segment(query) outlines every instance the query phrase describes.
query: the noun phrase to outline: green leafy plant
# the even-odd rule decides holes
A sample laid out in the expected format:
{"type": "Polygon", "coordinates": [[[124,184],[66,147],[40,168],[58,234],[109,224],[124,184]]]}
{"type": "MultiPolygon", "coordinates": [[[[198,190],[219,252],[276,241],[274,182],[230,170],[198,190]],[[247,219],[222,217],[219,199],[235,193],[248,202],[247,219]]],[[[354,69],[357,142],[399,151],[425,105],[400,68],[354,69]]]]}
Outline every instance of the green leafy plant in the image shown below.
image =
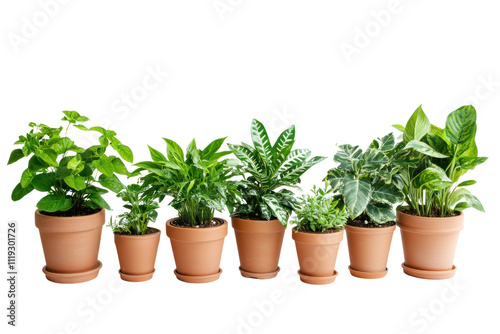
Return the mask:
{"type": "Polygon", "coordinates": [[[29,158],[28,166],[22,173],[20,182],[14,189],[12,193],[12,200],[18,201],[34,189],[48,193],[37,204],[37,208],[42,212],[60,216],[73,216],[82,215],[94,212],[101,207],[111,209],[101,195],[107,192],[105,188],[97,187],[96,183],[115,192],[122,190],[123,185],[115,174],[130,175],[120,157],[126,161],[133,162],[133,156],[132,151],[118,140],[114,131],[95,126],[88,128],[81,124],[90,120],[75,111],[62,111],[65,115],[62,119],[68,123],[62,136],[63,127],[53,128],[43,124],[28,123],[32,129],[25,135],[19,137],[15,144],[24,146],[11,152],[8,164],[11,164],[23,158],[29,158]],[[83,131],[95,131],[101,134],[99,138],[99,145],[94,145],[85,149],[76,145],[67,135],[69,129],[71,125],[83,131]],[[107,155],[106,151],[109,145],[121,156],[107,155]]]}
{"type": "Polygon", "coordinates": [[[310,194],[303,195],[299,200],[295,209],[296,219],[292,220],[291,224],[297,225],[295,231],[300,231],[300,230],[316,232],[324,232],[327,230],[341,230],[344,226],[347,220],[348,216],[344,206],[339,206],[339,200],[334,198],[334,191],[326,181],[324,189],[314,186],[310,194]]]}
{"type": "Polygon", "coordinates": [[[465,188],[477,182],[473,180],[467,180],[459,183],[459,179],[468,171],[485,162],[487,158],[478,156],[478,151],[475,139],[477,129],[476,120],[476,111],[472,105],[459,107],[448,115],[445,127],[441,128],[431,124],[428,118],[420,106],[415,111],[405,126],[399,125],[394,125],[395,128],[403,132],[403,148],[400,154],[416,161],[417,165],[403,166],[401,173],[404,187],[405,201],[408,205],[411,212],[419,216],[448,216],[456,212],[471,207],[484,212],[484,208],[478,199],[465,188]]]}
{"type": "Polygon", "coordinates": [[[114,222],[112,217],[109,224],[114,233],[119,233],[137,235],[143,235],[147,233],[149,222],[155,222],[158,215],[156,209],[158,209],[159,205],[154,196],[147,195],[146,192],[151,188],[140,181],[136,184],[131,184],[116,195],[125,202],[124,207],[127,211],[117,216],[117,218],[114,222]]]}
{"type": "Polygon", "coordinates": [[[243,164],[243,172],[248,174],[249,176],[240,181],[238,188],[245,203],[236,203],[234,216],[248,219],[265,220],[277,219],[285,226],[297,202],[292,191],[286,187],[298,188],[301,176],[311,167],[326,158],[317,156],[307,160],[312,152],[307,149],[292,149],[295,139],[295,125],[290,127],[281,133],[275,143],[271,145],[267,132],[263,124],[254,119],[251,125],[251,132],[253,147],[247,144],[235,145],[229,144],[235,155],[243,164]]]}
{"type": "Polygon", "coordinates": [[[155,193],[161,202],[166,195],[174,197],[170,205],[176,209],[182,223],[191,226],[196,226],[211,223],[214,215],[214,211],[223,211],[226,206],[232,212],[234,203],[238,201],[238,195],[236,182],[231,180],[234,176],[239,174],[236,160],[222,159],[221,158],[232,153],[231,151],[218,151],[226,138],[220,138],[215,140],[202,150],[197,149],[194,138],[186,149],[186,157],[178,144],[171,140],[164,138],[167,145],[166,156],[149,146],[152,161],[139,162],[135,165],[141,170],[146,170],[150,173],[143,177],[144,184],[151,187],[145,194],[147,195],[155,193]]]}
{"type": "Polygon", "coordinates": [[[364,152],[357,146],[347,145],[340,145],[338,151],[334,157],[334,161],[340,164],[337,167],[329,170],[326,178],[330,183],[332,190],[339,193],[339,197],[345,204],[351,220],[353,220],[362,215],[375,225],[393,221],[395,217],[393,205],[403,201],[402,183],[398,173],[403,163],[409,163],[402,160],[397,165],[396,162],[399,158],[396,154],[402,146],[395,146],[395,136],[391,133],[383,137],[374,140],[364,152]]]}

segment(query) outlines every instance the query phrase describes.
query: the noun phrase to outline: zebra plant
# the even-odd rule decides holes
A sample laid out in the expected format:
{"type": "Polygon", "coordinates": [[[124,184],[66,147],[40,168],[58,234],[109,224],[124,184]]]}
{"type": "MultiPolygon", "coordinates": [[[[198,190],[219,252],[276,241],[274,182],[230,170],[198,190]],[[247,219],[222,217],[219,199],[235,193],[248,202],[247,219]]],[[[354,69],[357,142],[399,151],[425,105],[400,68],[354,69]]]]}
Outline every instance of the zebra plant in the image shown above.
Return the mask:
{"type": "Polygon", "coordinates": [[[254,118],[251,125],[251,134],[253,146],[243,143],[239,145],[228,144],[235,155],[243,164],[244,179],[239,182],[238,188],[244,201],[235,205],[235,211],[233,215],[241,218],[259,220],[270,220],[277,219],[285,226],[297,203],[294,193],[289,188],[298,188],[301,176],[311,167],[325,159],[325,157],[316,156],[310,159],[311,151],[307,149],[292,149],[295,141],[295,125],[291,126],[280,134],[276,142],[272,146],[264,125],[254,118]]]}
{"type": "Polygon", "coordinates": [[[402,182],[399,172],[404,161],[400,161],[396,164],[397,157],[402,148],[401,145],[395,145],[395,136],[391,133],[381,138],[373,141],[364,153],[358,146],[353,146],[348,144],[339,146],[339,150],[334,157],[334,161],[340,164],[336,168],[329,170],[326,178],[334,191],[339,193],[338,197],[343,200],[352,221],[361,216],[366,220],[376,225],[395,220],[393,205],[403,201],[402,182]]]}

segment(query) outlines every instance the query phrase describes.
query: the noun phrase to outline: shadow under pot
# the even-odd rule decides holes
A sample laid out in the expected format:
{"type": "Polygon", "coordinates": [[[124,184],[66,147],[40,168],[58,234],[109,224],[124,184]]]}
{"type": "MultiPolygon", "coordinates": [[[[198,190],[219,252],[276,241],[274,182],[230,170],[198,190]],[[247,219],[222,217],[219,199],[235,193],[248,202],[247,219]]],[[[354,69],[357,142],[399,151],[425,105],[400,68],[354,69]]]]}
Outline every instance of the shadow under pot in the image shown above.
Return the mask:
{"type": "Polygon", "coordinates": [[[114,234],[114,238],[120,265],[119,273],[121,278],[126,281],[135,282],[140,282],[149,280],[152,278],[155,271],[155,263],[160,237],[161,232],[159,229],[147,227],[149,233],[142,235],[138,235],[114,234]]]}
{"type": "Polygon", "coordinates": [[[369,279],[383,278],[388,273],[387,262],[393,235],[396,225],[388,225],[377,227],[359,227],[347,225],[345,227],[348,245],[350,261],[349,269],[352,276],[369,279]]]}
{"type": "Polygon", "coordinates": [[[105,211],[102,207],[99,212],[87,216],[61,217],[45,215],[36,210],[35,215],[35,224],[39,230],[46,263],[43,270],[48,280],[57,283],[79,283],[88,281],[96,278],[103,264],[97,259],[98,257],[102,228],[105,222],[105,211]]]}
{"type": "Polygon", "coordinates": [[[292,238],[294,239],[300,268],[298,273],[302,282],[310,284],[328,284],[334,282],[338,274],[335,268],[336,260],[340,243],[343,239],[343,230],[330,233],[296,232],[296,227],[292,231],[292,238]]]}
{"type": "Polygon", "coordinates": [[[457,216],[443,217],[424,217],[416,216],[397,211],[397,225],[400,227],[405,260],[402,265],[404,272],[408,275],[419,278],[428,279],[445,279],[453,277],[456,271],[455,265],[453,264],[459,233],[463,228],[464,213],[460,212],[457,216]]]}
{"type": "Polygon", "coordinates": [[[182,227],[172,224],[180,218],[174,218],[167,221],[166,226],[166,232],[170,240],[176,266],[174,273],[179,280],[190,283],[205,283],[215,281],[219,278],[222,272],[220,265],[224,239],[227,234],[228,228],[228,224],[226,220],[219,218],[214,218],[214,221],[222,222],[222,224],[212,227],[182,227]]]}
{"type": "Polygon", "coordinates": [[[263,279],[275,278],[280,270],[278,264],[284,236],[286,228],[277,220],[249,220],[232,217],[232,225],[234,229],[240,262],[240,271],[243,276],[248,278],[263,279]]]}

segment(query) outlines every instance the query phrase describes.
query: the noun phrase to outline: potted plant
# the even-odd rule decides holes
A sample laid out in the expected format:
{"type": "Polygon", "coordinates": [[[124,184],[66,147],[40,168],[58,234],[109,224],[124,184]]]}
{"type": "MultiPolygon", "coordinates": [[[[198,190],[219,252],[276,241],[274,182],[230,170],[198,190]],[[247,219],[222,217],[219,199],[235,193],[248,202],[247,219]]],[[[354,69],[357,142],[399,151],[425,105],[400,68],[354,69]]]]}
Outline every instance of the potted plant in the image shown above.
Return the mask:
{"type": "Polygon", "coordinates": [[[394,135],[392,133],[373,141],[364,152],[357,146],[353,146],[348,144],[339,146],[339,150],[334,157],[334,161],[340,164],[336,168],[329,170],[326,179],[330,182],[332,190],[339,193],[338,198],[345,204],[349,217],[345,227],[349,249],[350,263],[349,269],[352,275],[361,278],[381,278],[387,274],[387,261],[395,225],[396,216],[393,208],[394,204],[402,202],[404,196],[401,187],[400,178],[398,174],[399,166],[395,164],[397,150],[394,135]]]}
{"type": "Polygon", "coordinates": [[[145,194],[156,193],[161,202],[167,194],[173,198],[170,205],[178,211],[178,217],[168,220],[166,224],[166,232],[170,240],[176,265],[175,275],[181,281],[193,283],[199,283],[216,281],[221,275],[220,262],[224,239],[227,234],[227,221],[223,219],[214,217],[214,211],[222,212],[226,206],[231,212],[233,203],[237,201],[238,193],[236,183],[230,179],[238,173],[234,160],[220,159],[232,152],[226,151],[218,152],[225,138],[216,139],[202,150],[197,149],[194,138],[186,149],[186,155],[177,143],[169,139],[164,138],[167,144],[166,157],[160,152],[150,147],[152,161],[141,162],[136,164],[140,169],[146,169],[149,173],[143,177],[144,184],[150,186],[150,190],[145,194]]]}
{"type": "Polygon", "coordinates": [[[429,120],[420,106],[413,114],[405,126],[395,125],[395,127],[403,132],[404,152],[408,158],[418,161],[418,165],[404,166],[401,172],[406,205],[397,209],[397,223],[401,231],[405,260],[402,265],[405,273],[414,277],[432,279],[443,279],[453,277],[456,269],[453,263],[459,232],[463,227],[464,209],[471,207],[484,212],[481,202],[465,188],[476,183],[472,180],[458,182],[465,173],[486,161],[487,157],[479,157],[475,137],[477,128],[476,121],[476,111],[471,105],[459,108],[448,115],[444,129],[430,124],[429,120]]]}
{"type": "Polygon", "coordinates": [[[140,181],[136,184],[130,184],[117,195],[125,202],[124,207],[127,211],[117,216],[117,220],[110,219],[109,225],[112,229],[114,233],[114,239],[117,250],[120,266],[119,274],[123,280],[134,282],[146,281],[152,278],[155,271],[154,267],[160,236],[160,230],[147,225],[151,222],[155,222],[159,205],[154,196],[147,193],[151,186],[146,186],[140,181]]]}
{"type": "Polygon", "coordinates": [[[301,175],[314,165],[325,159],[324,157],[314,157],[308,160],[311,153],[309,149],[292,149],[295,139],[295,129],[293,125],[281,133],[273,146],[262,123],[254,119],[251,125],[251,132],[253,147],[244,143],[240,145],[228,145],[243,165],[243,172],[247,174],[239,183],[238,188],[244,203],[236,203],[235,212],[231,218],[236,238],[240,261],[240,272],[244,277],[265,279],[275,277],[280,270],[278,265],[281,248],[286,225],[296,203],[294,193],[287,188],[293,187],[297,188],[301,175]]]}
{"type": "Polygon", "coordinates": [[[295,242],[300,270],[298,271],[301,281],[311,284],[328,284],[334,282],[338,274],[335,268],[335,264],[337,256],[339,245],[343,238],[343,228],[348,216],[344,206],[339,206],[339,201],[332,196],[334,190],[328,187],[328,182],[325,182],[325,188],[323,189],[314,186],[311,194],[303,195],[295,209],[296,218],[290,223],[295,225],[292,231],[292,237],[295,242]]]}
{"type": "Polygon", "coordinates": [[[101,127],[86,128],[82,123],[90,120],[74,111],[63,111],[64,116],[61,120],[69,122],[62,136],[63,127],[53,128],[43,124],[30,123],[31,130],[24,136],[20,136],[16,144],[24,146],[20,149],[16,149],[11,153],[8,164],[13,163],[23,158],[29,158],[28,166],[22,173],[20,183],[16,185],[12,193],[12,199],[16,202],[35,189],[46,194],[36,205],[38,209],[35,213],[35,223],[39,230],[46,261],[43,271],[49,280],[59,283],[75,283],[87,281],[96,277],[102,265],[97,259],[102,228],[105,221],[105,209],[111,209],[101,195],[108,191],[95,185],[98,184],[115,192],[121,190],[122,184],[115,174],[130,175],[120,157],[105,154],[110,145],[125,161],[132,162],[133,158],[132,151],[118,140],[115,132],[101,127]],[[78,146],[66,135],[71,125],[83,131],[95,131],[100,133],[99,144],[84,148],[78,146]]]}

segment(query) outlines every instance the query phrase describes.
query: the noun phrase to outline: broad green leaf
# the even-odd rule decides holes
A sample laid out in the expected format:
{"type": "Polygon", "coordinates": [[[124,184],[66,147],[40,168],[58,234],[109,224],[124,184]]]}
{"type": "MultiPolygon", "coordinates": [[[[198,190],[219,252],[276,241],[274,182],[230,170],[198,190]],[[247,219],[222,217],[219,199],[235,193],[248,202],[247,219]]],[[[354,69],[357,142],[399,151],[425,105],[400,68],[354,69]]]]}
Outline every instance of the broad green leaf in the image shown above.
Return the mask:
{"type": "Polygon", "coordinates": [[[227,137],[222,137],[224,138],[219,138],[213,141],[202,150],[201,158],[204,159],[211,160],[214,155],[220,148],[224,142],[227,137]]]}
{"type": "Polygon", "coordinates": [[[461,187],[470,186],[476,184],[476,181],[474,180],[466,180],[468,181],[464,181],[457,185],[457,187],[461,187]]]}
{"type": "Polygon", "coordinates": [[[74,170],[77,169],[81,162],[81,156],[78,154],[76,155],[68,161],[67,166],[67,168],[74,170]]]}
{"type": "Polygon", "coordinates": [[[19,160],[24,157],[25,157],[24,153],[23,153],[22,149],[16,149],[11,152],[8,162],[8,166],[9,165],[19,160]]]}
{"type": "Polygon", "coordinates": [[[257,120],[253,118],[251,126],[251,135],[253,143],[255,148],[262,157],[268,164],[270,162],[273,156],[273,149],[270,142],[267,132],[263,124],[257,120]]]}
{"type": "Polygon", "coordinates": [[[391,205],[382,203],[373,202],[369,202],[366,208],[366,212],[371,219],[375,222],[381,224],[391,221],[394,221],[396,218],[393,207],[391,205]]]}
{"type": "Polygon", "coordinates": [[[339,169],[330,169],[327,174],[326,178],[329,183],[330,186],[334,192],[338,190],[343,184],[344,178],[346,174],[347,173],[343,170],[339,169]]]}
{"type": "Polygon", "coordinates": [[[61,195],[49,194],[42,198],[37,204],[37,208],[41,211],[49,212],[64,211],[71,209],[72,205],[72,201],[70,197],[65,197],[67,196],[61,195]]]}
{"type": "Polygon", "coordinates": [[[22,174],[20,183],[23,188],[26,188],[31,182],[33,180],[34,174],[30,169],[25,169],[22,174]]]}
{"type": "Polygon", "coordinates": [[[118,158],[113,158],[112,161],[114,172],[122,175],[126,175],[129,176],[130,174],[122,160],[118,158]]]}
{"type": "Polygon", "coordinates": [[[148,145],[148,146],[152,160],[155,162],[166,162],[167,160],[165,156],[160,152],[148,145]]]}
{"type": "Polygon", "coordinates": [[[308,149],[298,149],[291,151],[289,155],[287,156],[285,161],[278,170],[278,173],[284,173],[286,172],[295,166],[303,162],[311,155],[311,151],[308,149]]]}
{"type": "Polygon", "coordinates": [[[444,155],[449,156],[450,152],[448,143],[438,135],[432,133],[428,133],[423,139],[425,142],[427,144],[433,149],[437,152],[444,155]]]}
{"type": "Polygon", "coordinates": [[[228,144],[229,147],[233,152],[238,159],[243,162],[247,164],[250,169],[254,171],[254,173],[259,174],[260,174],[263,169],[263,166],[261,166],[259,161],[255,158],[254,154],[251,150],[246,147],[242,145],[238,145],[228,144]]]}
{"type": "Polygon", "coordinates": [[[280,154],[283,154],[286,158],[290,152],[295,140],[295,125],[292,125],[281,133],[273,146],[273,152],[275,157],[280,154]]]}
{"type": "Polygon", "coordinates": [[[372,186],[372,191],[371,196],[374,201],[381,203],[389,204],[390,205],[399,203],[403,201],[404,195],[402,191],[395,185],[391,183],[388,184],[382,181],[380,181],[373,185],[372,186]]]}
{"type": "Polygon", "coordinates": [[[470,170],[474,169],[477,166],[485,162],[488,158],[486,157],[463,157],[458,159],[458,166],[463,169],[470,170]]]}
{"type": "Polygon", "coordinates": [[[51,166],[57,167],[58,165],[57,160],[56,162],[57,157],[57,153],[54,150],[50,149],[42,149],[38,148],[35,153],[35,155],[47,163],[51,166]]]}
{"type": "Polygon", "coordinates": [[[183,162],[184,160],[184,155],[182,149],[177,143],[172,140],[165,138],[163,138],[167,144],[167,156],[170,161],[179,162],[183,162]]]}
{"type": "Polygon", "coordinates": [[[418,141],[426,135],[430,131],[431,127],[430,121],[425,114],[420,105],[412,115],[406,125],[403,135],[403,142],[406,144],[413,140],[417,140],[418,141]]]}
{"type": "Polygon", "coordinates": [[[370,148],[368,149],[367,149],[363,155],[363,159],[365,163],[363,167],[366,170],[375,170],[380,168],[384,165],[388,163],[388,159],[386,155],[381,151],[377,149],[370,148]]]}
{"type": "Polygon", "coordinates": [[[262,198],[267,205],[269,207],[273,214],[280,222],[283,226],[286,226],[288,221],[288,215],[286,211],[282,206],[280,202],[276,196],[271,194],[267,194],[262,197],[262,198]]]}
{"type": "Polygon", "coordinates": [[[482,212],[486,212],[485,211],[481,203],[477,198],[477,197],[471,194],[470,191],[464,188],[461,188],[454,191],[451,196],[449,204],[450,208],[453,208],[455,204],[461,201],[461,200],[465,200],[468,205],[473,208],[482,212]]]}
{"type": "Polygon", "coordinates": [[[473,141],[476,133],[476,111],[473,106],[469,105],[467,106],[463,106],[454,111],[448,115],[446,123],[445,132],[446,136],[452,144],[456,145],[461,144],[465,144],[473,141]]]}
{"type": "Polygon", "coordinates": [[[122,158],[126,161],[130,163],[133,163],[133,153],[131,149],[127,146],[122,144],[119,144],[116,149],[116,150],[122,158]]]}
{"type": "Polygon", "coordinates": [[[38,191],[44,192],[48,192],[51,188],[53,185],[53,181],[51,180],[55,177],[55,173],[51,172],[53,173],[43,173],[35,175],[32,182],[33,187],[38,191]]]}
{"type": "Polygon", "coordinates": [[[67,185],[73,189],[77,190],[75,191],[80,191],[86,188],[85,178],[84,178],[80,176],[76,176],[72,174],[69,175],[64,177],[64,180],[67,185]]]}
{"type": "Polygon", "coordinates": [[[431,165],[433,166],[428,167],[419,173],[413,180],[415,188],[419,189],[434,190],[438,190],[449,186],[453,183],[448,177],[443,169],[435,165],[431,165]]]}
{"type": "Polygon", "coordinates": [[[92,165],[100,172],[110,177],[114,174],[114,170],[111,157],[103,156],[101,158],[92,161],[92,165]]]}
{"type": "Polygon", "coordinates": [[[295,181],[311,167],[322,161],[326,159],[326,157],[316,156],[307,161],[303,161],[297,164],[292,166],[287,170],[282,173],[281,174],[281,180],[284,182],[293,182],[295,181]]]}
{"type": "Polygon", "coordinates": [[[25,188],[22,187],[20,183],[18,183],[14,189],[11,195],[11,199],[14,201],[18,201],[19,200],[28,194],[34,189],[32,184],[30,184],[25,188]]]}
{"type": "Polygon", "coordinates": [[[404,133],[405,131],[405,127],[399,124],[393,124],[392,127],[404,133]]]}
{"type": "Polygon", "coordinates": [[[380,141],[380,145],[379,150],[383,152],[386,152],[391,150],[394,149],[395,143],[395,138],[393,133],[389,133],[389,134],[379,139],[380,141]]]}
{"type": "Polygon", "coordinates": [[[266,203],[260,202],[259,201],[259,206],[262,216],[265,220],[271,220],[272,218],[272,213],[270,209],[267,205],[266,203]]]}
{"type": "Polygon", "coordinates": [[[48,164],[39,158],[35,156],[32,156],[29,161],[28,166],[28,168],[34,172],[36,172],[42,169],[44,169],[48,167],[48,164]]]}
{"type": "Polygon", "coordinates": [[[432,157],[439,158],[444,158],[448,157],[447,155],[440,153],[427,144],[423,142],[416,140],[412,140],[407,143],[407,144],[404,149],[413,149],[419,152],[432,157]]]}
{"type": "Polygon", "coordinates": [[[95,192],[97,193],[90,194],[92,195],[88,198],[92,201],[99,207],[102,207],[108,210],[111,210],[110,206],[108,204],[102,197],[100,194],[100,193],[95,192]]]}
{"type": "Polygon", "coordinates": [[[355,178],[352,174],[347,174],[344,179],[343,194],[344,199],[346,206],[351,218],[353,219],[360,215],[365,209],[370,200],[371,194],[371,187],[370,182],[364,179],[359,179],[355,178]]]}
{"type": "Polygon", "coordinates": [[[116,175],[111,175],[113,176],[109,177],[103,174],[102,173],[99,177],[99,183],[104,187],[116,193],[117,193],[124,189],[125,187],[116,175]]]}
{"type": "Polygon", "coordinates": [[[81,124],[74,124],[73,126],[79,129],[80,130],[85,131],[89,131],[89,129],[85,126],[81,124]]]}

